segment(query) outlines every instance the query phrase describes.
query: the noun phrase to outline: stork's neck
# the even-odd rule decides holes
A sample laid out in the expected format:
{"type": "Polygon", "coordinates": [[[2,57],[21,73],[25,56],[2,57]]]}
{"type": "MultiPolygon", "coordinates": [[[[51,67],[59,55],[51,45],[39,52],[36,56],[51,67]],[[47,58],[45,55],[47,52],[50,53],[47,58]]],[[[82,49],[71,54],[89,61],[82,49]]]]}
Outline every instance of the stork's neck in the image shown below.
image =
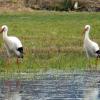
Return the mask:
{"type": "Polygon", "coordinates": [[[3,38],[4,40],[8,38],[7,31],[4,31],[3,34],[3,38]]]}
{"type": "Polygon", "coordinates": [[[86,39],[90,40],[89,35],[90,30],[87,30],[85,33],[85,39],[86,39]]]}

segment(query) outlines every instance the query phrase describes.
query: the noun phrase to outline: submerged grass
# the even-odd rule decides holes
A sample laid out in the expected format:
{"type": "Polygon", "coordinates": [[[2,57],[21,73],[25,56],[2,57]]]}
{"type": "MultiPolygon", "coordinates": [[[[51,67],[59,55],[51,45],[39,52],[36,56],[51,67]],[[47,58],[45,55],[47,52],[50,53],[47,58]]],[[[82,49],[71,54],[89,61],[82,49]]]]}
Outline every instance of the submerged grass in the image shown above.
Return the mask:
{"type": "MultiPolygon", "coordinates": [[[[100,45],[100,27],[99,29],[100,23],[100,13],[88,13],[84,12],[80,13],[78,12],[76,13],[58,12],[38,11],[35,11],[31,12],[25,12],[5,13],[1,13],[0,16],[0,25],[4,25],[4,24],[8,25],[9,29],[8,35],[14,35],[20,38],[22,42],[24,47],[25,53],[23,61],[19,64],[19,70],[22,72],[28,72],[28,71],[32,72],[36,72],[40,70],[46,71],[52,68],[56,69],[60,69],[68,71],[69,70],[83,70],[89,67],[87,65],[87,60],[83,51],[83,37],[85,37],[81,34],[83,30],[84,26],[84,25],[89,24],[92,26],[92,31],[90,35],[94,38],[94,40],[98,42],[100,45]]],[[[12,61],[8,64],[7,63],[7,58],[5,58],[5,56],[1,56],[0,59],[0,70],[3,72],[8,72],[12,73],[18,71],[18,67],[14,58],[11,58],[12,61]]],[[[3,45],[2,35],[0,41],[0,46],[2,49],[3,45]]],[[[94,65],[94,61],[92,64],[94,65]]],[[[1,54],[2,55],[2,51],[1,54]]]]}

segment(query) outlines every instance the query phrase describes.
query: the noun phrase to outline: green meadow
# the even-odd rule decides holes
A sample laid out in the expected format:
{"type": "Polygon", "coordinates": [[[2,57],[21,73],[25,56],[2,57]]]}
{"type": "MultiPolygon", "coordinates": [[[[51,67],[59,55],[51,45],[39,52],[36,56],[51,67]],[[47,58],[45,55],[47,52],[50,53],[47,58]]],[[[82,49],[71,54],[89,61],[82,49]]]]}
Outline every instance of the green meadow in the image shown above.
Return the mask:
{"type": "MultiPolygon", "coordinates": [[[[6,51],[4,48],[4,42],[3,44],[2,34],[0,34],[0,61],[0,68],[1,72],[6,72],[6,71],[11,73],[19,71],[24,72],[37,72],[41,70],[46,71],[50,69],[64,70],[67,71],[80,70],[84,70],[88,68],[88,62],[85,53],[83,49],[83,44],[84,34],[82,34],[84,27],[87,23],[91,25],[91,29],[90,36],[92,39],[100,44],[100,13],[92,12],[91,13],[85,12],[63,12],[43,11],[34,11],[32,12],[4,12],[0,13],[0,26],[4,25],[5,23],[9,28],[8,35],[13,35],[18,37],[22,42],[24,49],[24,59],[20,61],[19,65],[16,64],[16,60],[14,57],[10,58],[7,58],[6,51]],[[10,61],[8,64],[8,59],[10,59],[10,61]]],[[[95,65],[95,59],[92,59],[92,67],[96,66],[95,65]]],[[[98,65],[98,70],[100,67],[100,62],[98,65]]]]}

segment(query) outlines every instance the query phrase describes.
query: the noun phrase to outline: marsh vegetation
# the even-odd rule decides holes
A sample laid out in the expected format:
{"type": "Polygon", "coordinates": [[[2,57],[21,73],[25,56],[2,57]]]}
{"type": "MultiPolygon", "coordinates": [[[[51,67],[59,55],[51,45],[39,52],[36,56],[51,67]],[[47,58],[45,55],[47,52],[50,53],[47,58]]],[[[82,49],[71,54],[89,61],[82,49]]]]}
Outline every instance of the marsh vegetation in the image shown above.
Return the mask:
{"type": "MultiPolygon", "coordinates": [[[[82,13],[78,12],[77,13],[69,12],[71,13],[50,11],[51,12],[45,11],[34,11],[32,12],[8,12],[4,12],[0,14],[0,25],[4,25],[4,24],[8,25],[9,29],[8,35],[14,35],[18,37],[19,37],[23,44],[25,53],[24,58],[19,65],[20,67],[20,71],[24,72],[28,72],[28,71],[32,72],[36,72],[40,70],[57,69],[62,69],[67,71],[70,70],[76,70],[74,69],[82,70],[88,68],[87,63],[87,59],[83,50],[83,40],[84,36],[82,33],[83,29],[86,24],[90,24],[92,28],[90,34],[93,39],[100,44],[100,25],[100,18],[100,13],[94,13],[96,12],[91,13],[85,12],[82,13]]],[[[2,33],[0,36],[1,37],[0,42],[0,69],[3,73],[9,70],[10,74],[11,72],[15,72],[19,69],[14,58],[11,58],[11,61],[8,65],[7,62],[6,51],[5,51],[3,42],[2,37],[2,33]]],[[[94,58],[92,61],[93,67],[94,65],[94,58]]],[[[99,64],[97,68],[100,68],[99,64]]]]}

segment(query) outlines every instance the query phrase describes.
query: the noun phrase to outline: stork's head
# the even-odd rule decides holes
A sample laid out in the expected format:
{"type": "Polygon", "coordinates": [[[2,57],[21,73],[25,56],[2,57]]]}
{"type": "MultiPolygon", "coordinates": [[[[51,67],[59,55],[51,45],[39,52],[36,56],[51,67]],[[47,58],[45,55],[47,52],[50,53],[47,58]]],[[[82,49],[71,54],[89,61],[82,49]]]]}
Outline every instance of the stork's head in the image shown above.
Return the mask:
{"type": "Polygon", "coordinates": [[[90,31],[90,25],[85,25],[85,27],[83,33],[90,31]]]}
{"type": "Polygon", "coordinates": [[[3,25],[1,28],[0,33],[5,32],[9,31],[8,30],[8,29],[7,25],[3,25]]]}
{"type": "Polygon", "coordinates": [[[86,32],[88,30],[90,30],[90,25],[86,25],[85,28],[86,32]]]}

